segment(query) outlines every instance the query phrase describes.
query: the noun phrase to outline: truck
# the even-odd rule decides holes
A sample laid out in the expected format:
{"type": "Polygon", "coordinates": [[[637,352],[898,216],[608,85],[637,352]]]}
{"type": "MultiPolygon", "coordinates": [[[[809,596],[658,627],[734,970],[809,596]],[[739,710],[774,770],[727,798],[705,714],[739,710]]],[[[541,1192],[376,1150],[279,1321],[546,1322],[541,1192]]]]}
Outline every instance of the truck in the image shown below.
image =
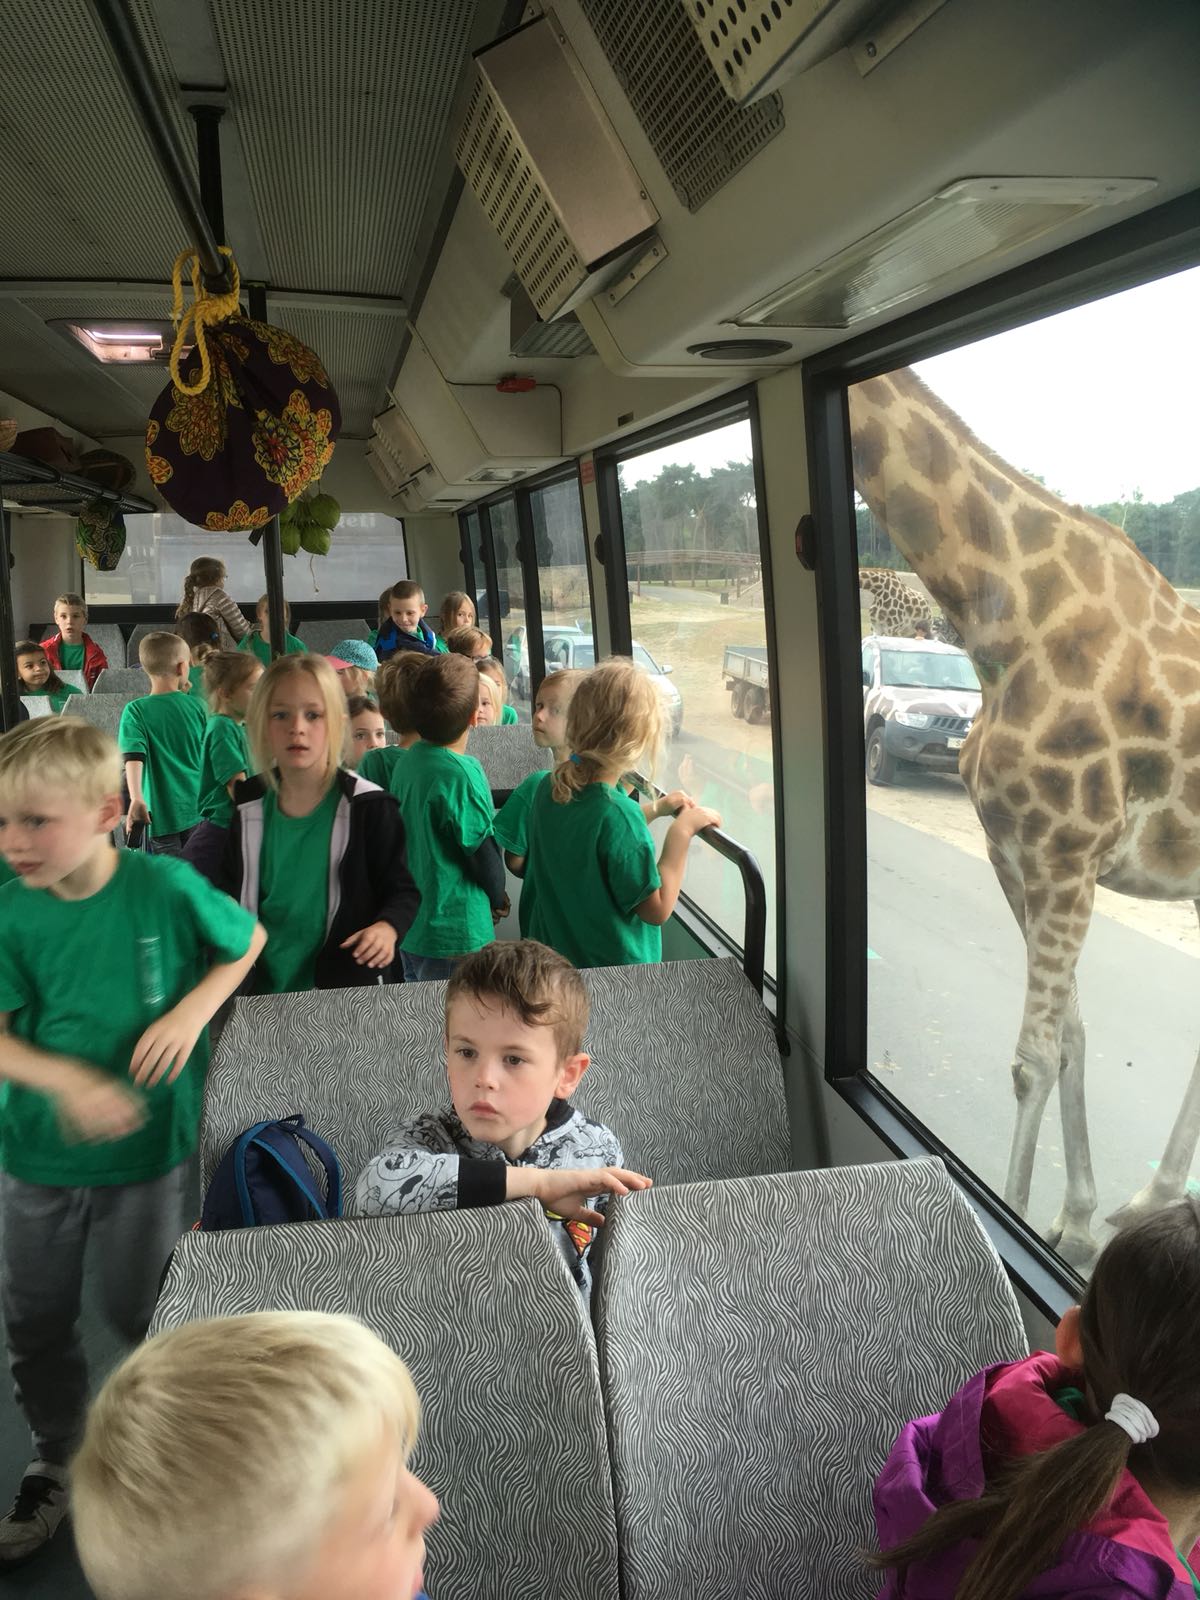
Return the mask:
{"type": "Polygon", "coordinates": [[[766,723],[770,716],[769,680],[766,646],[727,646],[724,653],[723,670],[725,686],[731,697],[731,708],[734,716],[753,725],[766,723]]]}

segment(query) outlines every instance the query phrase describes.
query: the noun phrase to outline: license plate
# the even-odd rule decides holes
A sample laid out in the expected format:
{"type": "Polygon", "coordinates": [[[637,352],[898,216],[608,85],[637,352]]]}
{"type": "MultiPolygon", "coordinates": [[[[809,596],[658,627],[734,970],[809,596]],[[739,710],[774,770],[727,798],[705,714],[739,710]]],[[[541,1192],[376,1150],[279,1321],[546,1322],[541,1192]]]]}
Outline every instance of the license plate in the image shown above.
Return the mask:
{"type": "Polygon", "coordinates": [[[947,738],[947,748],[951,750],[958,750],[962,748],[964,743],[964,738],[947,738]]]}

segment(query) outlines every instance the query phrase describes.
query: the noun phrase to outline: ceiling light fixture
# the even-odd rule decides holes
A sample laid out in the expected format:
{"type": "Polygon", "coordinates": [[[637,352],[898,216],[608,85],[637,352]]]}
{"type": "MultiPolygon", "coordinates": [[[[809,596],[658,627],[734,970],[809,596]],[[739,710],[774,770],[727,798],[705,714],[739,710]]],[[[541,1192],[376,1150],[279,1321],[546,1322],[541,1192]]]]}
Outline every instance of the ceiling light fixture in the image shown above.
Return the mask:
{"type": "Polygon", "coordinates": [[[171,322],[150,320],[128,321],[94,318],[52,319],[47,326],[80,344],[96,360],[104,364],[127,365],[165,365],[169,358],[173,334],[171,322]]]}

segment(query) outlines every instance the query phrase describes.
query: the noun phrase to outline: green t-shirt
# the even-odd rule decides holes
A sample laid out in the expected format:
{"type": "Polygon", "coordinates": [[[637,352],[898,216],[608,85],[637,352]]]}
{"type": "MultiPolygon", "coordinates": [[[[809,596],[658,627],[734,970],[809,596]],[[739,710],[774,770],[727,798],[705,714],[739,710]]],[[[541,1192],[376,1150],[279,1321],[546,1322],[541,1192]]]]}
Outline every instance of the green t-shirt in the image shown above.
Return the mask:
{"type": "Polygon", "coordinates": [[[0,888],[8,883],[16,880],[16,875],[8,865],[7,861],[0,855],[0,888]]]}
{"type": "Polygon", "coordinates": [[[496,839],[503,849],[516,856],[525,856],[528,851],[528,820],[530,811],[539,788],[551,775],[549,770],[542,770],[530,774],[514,789],[497,814],[494,829],[496,839]]]}
{"type": "Polygon", "coordinates": [[[140,757],[143,761],[143,795],[151,816],[151,837],[174,834],[195,825],[200,819],[199,795],[203,742],[208,719],[205,707],[186,691],[180,690],[146,696],[130,702],[123,711],[117,740],[123,757],[140,757]]]}
{"type": "MultiPolygon", "coordinates": [[[[146,1028],[192,991],[212,964],[240,959],[248,950],[255,919],[180,859],[121,850],[112,879],[91,898],[71,901],[15,881],[0,889],[0,1011],[9,1012],[14,1036],[47,1051],[76,1058],[126,1081],[135,1045],[146,1028]]],[[[23,1182],[57,1186],[111,1185],[150,1181],[173,1169],[195,1149],[208,1052],[206,1031],[177,1079],[142,1091],[149,1115],[140,1130],[122,1139],[103,1143],[74,1142],[65,1136],[51,1096],[10,1082],[0,1085],[0,1166],[23,1182]]]]}
{"type": "Polygon", "coordinates": [[[519,719],[516,709],[510,705],[506,704],[502,709],[500,720],[500,725],[513,725],[518,723],[519,719]]]}
{"type": "Polygon", "coordinates": [[[84,664],[86,647],[83,643],[75,644],[68,644],[60,640],[59,653],[60,666],[64,670],[83,670],[84,664]]]}
{"type": "Polygon", "coordinates": [[[227,789],[228,782],[239,773],[249,775],[253,773],[244,726],[223,713],[208,718],[203,741],[199,804],[201,818],[222,827],[228,827],[232,818],[233,804],[227,789]]]}
{"type": "MultiPolygon", "coordinates": [[[[239,650],[252,651],[266,668],[271,660],[270,640],[257,633],[245,635],[238,645],[239,650]]],[[[307,647],[297,638],[289,633],[285,633],[285,654],[307,653],[307,647]]]]}
{"type": "Polygon", "coordinates": [[[51,699],[52,709],[55,714],[60,714],[71,696],[80,695],[83,691],[73,685],[64,684],[61,690],[51,692],[48,688],[34,689],[22,688],[22,693],[27,696],[36,697],[47,696],[51,699]]]}
{"type": "Polygon", "coordinates": [[[368,751],[359,764],[358,771],[359,776],[378,785],[385,790],[391,790],[393,773],[400,758],[407,756],[408,750],[399,746],[385,746],[368,751]]]}
{"type": "Polygon", "coordinates": [[[637,917],[636,908],[661,885],[653,837],[638,805],[609,784],[591,782],[566,804],[554,802],[551,784],[542,785],[536,792],[528,817],[528,854],[522,899],[532,890],[527,932],[582,967],[661,962],[662,953],[661,929],[637,917]]]}
{"type": "Polygon", "coordinates": [[[207,703],[203,684],[204,670],[203,664],[193,664],[189,669],[190,694],[207,711],[207,703]]]}
{"type": "Polygon", "coordinates": [[[487,780],[477,759],[418,741],[393,768],[391,791],[397,797],[405,830],[409,869],[421,893],[421,907],[400,948],[413,955],[451,957],[477,950],[495,937],[490,905],[486,892],[466,873],[466,861],[492,833],[494,809],[487,780]]]}
{"type": "Polygon", "coordinates": [[[341,790],[335,781],[323,801],[305,817],[288,817],[279,810],[277,794],[269,790],[264,801],[263,838],[260,866],[259,919],[268,933],[268,942],[259,963],[259,993],[284,993],[313,989],[315,982],[315,961],[327,935],[331,834],[341,790]]]}

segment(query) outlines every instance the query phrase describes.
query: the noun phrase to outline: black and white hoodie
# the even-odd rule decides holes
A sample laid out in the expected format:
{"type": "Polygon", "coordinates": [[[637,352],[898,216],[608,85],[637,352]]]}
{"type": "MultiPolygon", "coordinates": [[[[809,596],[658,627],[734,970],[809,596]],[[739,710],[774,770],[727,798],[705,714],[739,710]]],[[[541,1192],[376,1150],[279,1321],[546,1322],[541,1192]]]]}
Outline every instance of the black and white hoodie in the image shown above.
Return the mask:
{"type": "MultiPolygon", "coordinates": [[[[384,1215],[485,1206],[505,1202],[507,1187],[506,1166],[568,1169],[625,1165],[622,1150],[616,1135],[604,1125],[591,1121],[566,1100],[554,1099],[548,1109],[546,1130],[518,1157],[510,1158],[496,1145],[471,1138],[453,1109],[418,1118],[396,1130],[386,1149],[369,1161],[357,1180],[355,1209],[358,1215],[384,1215]]],[[[551,1218],[552,1226],[571,1274],[586,1294],[591,1287],[587,1256],[593,1232],[589,1225],[551,1218]]],[[[606,1196],[590,1201],[593,1208],[604,1209],[606,1196]]]]}
{"type": "MultiPolygon", "coordinates": [[[[361,965],[340,945],[354,933],[379,920],[388,922],[397,932],[397,951],[417,912],[421,896],[407,866],[405,832],[396,800],[391,794],[353,772],[339,768],[334,781],[341,791],[331,831],[326,936],[315,962],[316,988],[335,988],[379,984],[380,971],[361,965]]],[[[238,785],[218,885],[249,911],[258,913],[266,780],[258,775],[238,785]]]]}

